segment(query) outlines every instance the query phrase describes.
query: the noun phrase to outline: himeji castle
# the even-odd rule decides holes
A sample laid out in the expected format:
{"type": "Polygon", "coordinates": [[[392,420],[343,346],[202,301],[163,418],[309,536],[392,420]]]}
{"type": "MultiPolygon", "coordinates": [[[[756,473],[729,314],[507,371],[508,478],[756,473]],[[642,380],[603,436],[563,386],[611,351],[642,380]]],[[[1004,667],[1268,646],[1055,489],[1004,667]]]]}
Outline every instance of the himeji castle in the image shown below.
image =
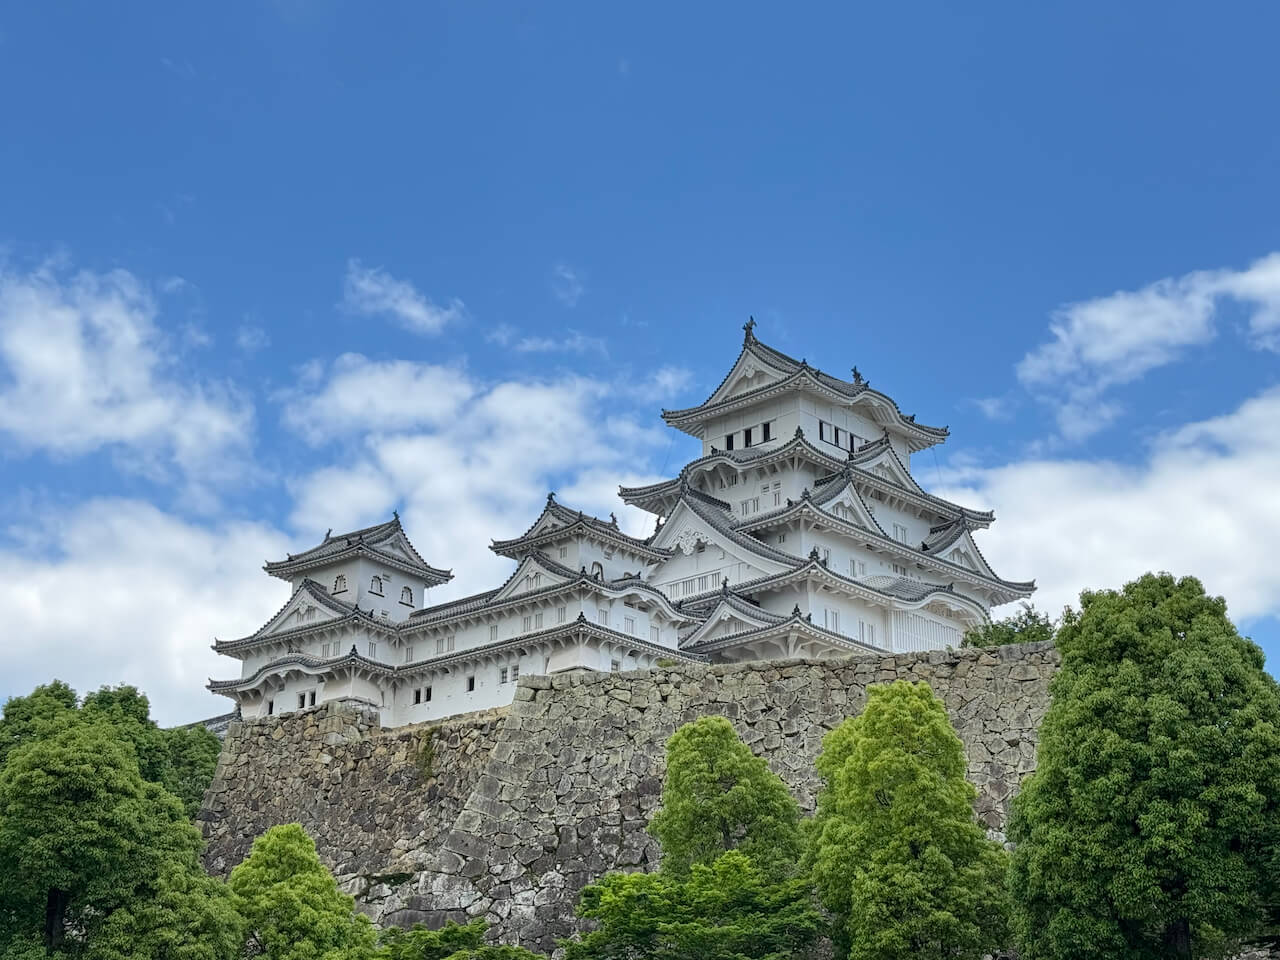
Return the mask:
{"type": "Polygon", "coordinates": [[[849,379],[834,376],[760,343],[749,321],[740,355],[718,387],[699,406],[662,412],[665,423],[701,441],[703,453],[668,481],[619,490],[622,501],[656,515],[654,532],[644,540],[622,533],[615,518],[601,519],[571,508],[549,494],[543,511],[524,533],[490,547],[515,563],[510,577],[494,589],[445,603],[427,604],[427,592],[453,576],[419,556],[397,517],[378,525],[326,537],[320,545],[265,566],[266,573],[289,582],[292,594],[282,608],[250,637],[214,643],[215,651],[241,661],[240,679],[211,681],[209,689],[232,698],[245,718],[282,713],[340,699],[361,701],[378,709],[384,726],[400,725],[507,704],[521,674],[645,669],[664,659],[718,662],[927,650],[960,645],[965,631],[986,621],[990,607],[1030,596],[1035,583],[1002,580],[985,561],[973,534],[994,522],[993,513],[966,508],[927,493],[911,476],[911,456],[946,440],[948,429],[919,424],[853,369],[849,379]]]}

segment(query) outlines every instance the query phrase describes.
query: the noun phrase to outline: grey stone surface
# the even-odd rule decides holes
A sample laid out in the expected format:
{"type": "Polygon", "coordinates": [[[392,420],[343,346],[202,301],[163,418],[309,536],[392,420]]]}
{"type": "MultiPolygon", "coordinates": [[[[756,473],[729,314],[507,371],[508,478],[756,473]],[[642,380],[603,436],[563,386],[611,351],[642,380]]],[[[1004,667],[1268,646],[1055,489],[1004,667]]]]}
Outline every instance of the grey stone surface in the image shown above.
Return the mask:
{"type": "Polygon", "coordinates": [[[572,913],[580,887],[612,869],[653,869],[660,852],[644,828],[660,800],[666,740],[678,726],[705,714],[730,718],[746,743],[781,776],[807,811],[819,786],[813,767],[824,735],[864,704],[867,686],[901,678],[928,681],[945,704],[968,753],[968,776],[978,789],[976,813],[992,834],[1001,837],[1011,796],[1035,764],[1036,731],[1048,703],[1047,684],[1059,661],[1051,643],[989,649],[973,649],[815,661],[798,660],[727,665],[680,664],[645,672],[521,677],[516,699],[507,710],[454,719],[437,725],[379,730],[375,716],[355,704],[332,704],[302,713],[232,725],[202,815],[208,869],[223,874],[244,857],[254,836],[273,824],[298,821],[315,837],[321,856],[376,921],[403,924],[486,917],[501,940],[545,950],[577,927],[572,913]],[[424,770],[418,758],[429,739],[430,764],[424,770]]]}

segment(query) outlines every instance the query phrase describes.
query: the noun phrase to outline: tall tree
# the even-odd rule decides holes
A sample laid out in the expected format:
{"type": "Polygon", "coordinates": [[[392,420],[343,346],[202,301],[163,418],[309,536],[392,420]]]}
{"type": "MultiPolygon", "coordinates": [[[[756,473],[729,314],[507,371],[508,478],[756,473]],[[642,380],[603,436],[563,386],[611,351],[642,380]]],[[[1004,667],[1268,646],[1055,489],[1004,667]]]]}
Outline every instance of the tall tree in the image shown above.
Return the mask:
{"type": "Polygon", "coordinates": [[[48,947],[59,946],[69,926],[81,934],[92,933],[111,912],[149,894],[158,875],[171,864],[194,869],[201,838],[187,820],[178,800],[158,785],[142,780],[132,751],[118,740],[111,724],[78,721],[52,735],[38,738],[12,752],[0,773],[0,900],[15,925],[41,931],[48,947]]]}
{"type": "Polygon", "coordinates": [[[333,876],[318,858],[313,840],[298,823],[272,827],[254,841],[250,854],[230,875],[229,883],[246,924],[251,955],[273,960],[360,960],[376,957],[375,934],[369,919],[355,911],[353,899],[340,891],[333,876]]]}
{"type": "Polygon", "coordinates": [[[241,960],[245,944],[244,921],[237,909],[233,895],[225,884],[206,875],[201,871],[170,864],[157,878],[154,891],[148,896],[140,898],[110,914],[87,946],[86,960],[241,960]]]}
{"type": "Polygon", "coordinates": [[[196,725],[163,730],[167,761],[166,779],[163,784],[182,801],[189,817],[194,818],[202,803],[204,794],[213,778],[222,744],[218,737],[201,725],[196,725]]]}
{"type": "Polygon", "coordinates": [[[668,741],[662,807],[654,814],[648,830],[662,843],[664,870],[677,876],[685,875],[695,863],[709,863],[726,851],[736,849],[747,855],[768,877],[779,878],[793,873],[801,851],[799,807],[779,777],[740,740],[730,722],[722,716],[707,716],[680,727],[668,741]]]}
{"type": "Polygon", "coordinates": [[[811,844],[808,856],[818,894],[836,921],[835,939],[841,952],[853,960],[894,960],[906,956],[955,960],[977,957],[1005,945],[1007,910],[1004,888],[1005,856],[999,844],[989,841],[973,816],[974,787],[965,780],[965,753],[942,704],[926,684],[898,681],[890,685],[870,687],[864,711],[826,735],[816,767],[825,780],[809,835],[811,844]]]}
{"type": "Polygon", "coordinates": [[[9,698],[4,704],[3,715],[0,719],[0,767],[4,764],[10,752],[36,738],[55,732],[67,723],[77,710],[77,696],[74,690],[64,682],[55,679],[49,684],[38,686],[29,695],[9,698]]]}
{"type": "Polygon", "coordinates": [[[1280,700],[1275,682],[1264,672],[1261,650],[1236,632],[1221,598],[1207,597],[1198,579],[1148,574],[1121,589],[1082,593],[1080,613],[1066,615],[1056,641],[1063,661],[1050,686],[1052,701],[1041,729],[1037,769],[1016,797],[1009,835],[1016,843],[1011,872],[1017,934],[1027,958],[1123,957],[1127,959],[1213,957],[1255,928],[1268,903],[1276,903],[1276,865],[1270,856],[1280,835],[1280,700]]]}

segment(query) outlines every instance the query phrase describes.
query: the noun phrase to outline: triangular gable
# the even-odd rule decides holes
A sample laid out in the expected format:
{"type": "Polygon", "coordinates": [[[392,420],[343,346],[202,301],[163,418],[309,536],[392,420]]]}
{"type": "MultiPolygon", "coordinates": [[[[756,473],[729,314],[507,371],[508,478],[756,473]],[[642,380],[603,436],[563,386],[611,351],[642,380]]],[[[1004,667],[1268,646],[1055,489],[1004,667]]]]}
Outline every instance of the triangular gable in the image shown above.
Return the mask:
{"type": "Polygon", "coordinates": [[[921,495],[927,495],[914,479],[890,446],[886,444],[879,454],[858,464],[861,470],[881,477],[899,486],[921,495]]]}
{"type": "MultiPolygon", "coordinates": [[[[655,569],[649,578],[650,582],[666,584],[714,572],[715,576],[708,581],[707,589],[718,587],[722,578],[732,569],[734,582],[784,572],[793,566],[750,549],[750,538],[743,537],[747,544],[741,543],[696,514],[684,501],[680,501],[655,538],[653,545],[673,551],[673,556],[655,569]],[[703,557],[696,557],[699,543],[704,547],[703,557]],[[713,552],[709,558],[706,551],[713,552]]],[[[680,596],[705,592],[700,583],[693,589],[681,592],[680,596]]]]}
{"type": "Polygon", "coordinates": [[[788,373],[766,362],[748,347],[741,352],[734,366],[716,391],[705,401],[703,405],[713,404],[758,389],[785,378],[788,373]]]}
{"type": "Polygon", "coordinates": [[[850,482],[845,482],[839,494],[825,500],[819,505],[819,509],[845,522],[880,535],[886,535],[864,500],[850,482]]]}
{"type": "Polygon", "coordinates": [[[313,594],[312,589],[305,585],[297,590],[281,610],[255,633],[254,637],[264,637],[297,629],[318,625],[327,621],[340,619],[348,614],[338,604],[325,602],[313,594]]]}
{"type": "Polygon", "coordinates": [[[778,623],[781,619],[762,611],[749,613],[727,599],[722,599],[715,607],[704,622],[681,641],[682,648],[688,648],[735,634],[758,629],[778,623]]]}
{"type": "Polygon", "coordinates": [[[487,602],[496,603],[535,590],[539,590],[568,582],[568,578],[543,561],[537,554],[531,554],[522,559],[514,573],[487,602]]]}
{"type": "Polygon", "coordinates": [[[986,562],[972,537],[971,533],[966,529],[955,541],[939,554],[942,559],[978,573],[983,576],[996,580],[1000,579],[986,562]]]}

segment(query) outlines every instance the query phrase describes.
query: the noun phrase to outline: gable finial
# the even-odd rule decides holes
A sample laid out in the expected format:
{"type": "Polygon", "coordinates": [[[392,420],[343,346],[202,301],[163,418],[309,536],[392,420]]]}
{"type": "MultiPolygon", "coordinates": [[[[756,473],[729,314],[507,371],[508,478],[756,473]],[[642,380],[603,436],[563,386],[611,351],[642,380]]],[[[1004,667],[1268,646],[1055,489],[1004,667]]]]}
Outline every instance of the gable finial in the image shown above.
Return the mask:
{"type": "Polygon", "coordinates": [[[818,550],[815,545],[811,550],[809,554],[809,559],[812,561],[819,561],[819,555],[818,550]]]}
{"type": "Polygon", "coordinates": [[[615,513],[611,512],[610,515],[610,521],[612,526],[616,528],[618,524],[617,518],[615,513]]]}
{"type": "Polygon", "coordinates": [[[399,519],[398,509],[393,509],[393,518],[395,522],[399,522],[400,518],[399,519]]]}
{"type": "Polygon", "coordinates": [[[795,438],[799,439],[804,437],[804,432],[801,426],[797,425],[794,436],[795,438]]]}
{"type": "Polygon", "coordinates": [[[555,502],[555,491],[549,491],[547,495],[547,503],[550,504],[555,502]]]}
{"type": "Polygon", "coordinates": [[[857,366],[855,365],[852,369],[853,383],[856,385],[861,385],[864,383],[864,379],[857,366]]]}
{"type": "Polygon", "coordinates": [[[744,343],[747,343],[755,339],[754,336],[754,330],[756,323],[753,316],[750,316],[743,328],[745,332],[744,343]]]}
{"type": "Polygon", "coordinates": [[[324,540],[327,542],[331,538],[332,532],[332,528],[328,528],[325,535],[324,540]]]}
{"type": "Polygon", "coordinates": [[[722,585],[721,590],[722,594],[727,595],[729,591],[728,586],[729,582],[726,576],[722,580],[722,585]]]}
{"type": "Polygon", "coordinates": [[[797,618],[801,616],[801,611],[797,603],[793,606],[792,616],[797,618]]]}

